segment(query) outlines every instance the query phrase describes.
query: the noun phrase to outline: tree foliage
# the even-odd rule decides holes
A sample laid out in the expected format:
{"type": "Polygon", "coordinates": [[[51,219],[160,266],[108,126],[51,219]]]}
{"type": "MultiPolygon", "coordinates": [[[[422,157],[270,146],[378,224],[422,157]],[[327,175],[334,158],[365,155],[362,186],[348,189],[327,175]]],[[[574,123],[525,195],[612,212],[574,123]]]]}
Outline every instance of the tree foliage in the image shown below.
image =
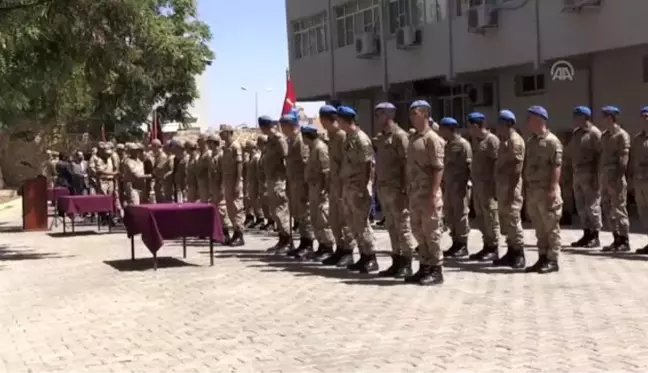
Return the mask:
{"type": "Polygon", "coordinates": [[[198,96],[196,80],[214,57],[207,44],[211,37],[208,26],[198,20],[195,0],[0,0],[0,123],[5,126],[12,126],[24,121],[46,124],[64,124],[74,131],[97,131],[103,123],[108,131],[124,130],[145,122],[155,106],[164,121],[190,122],[189,107],[198,96]]]}

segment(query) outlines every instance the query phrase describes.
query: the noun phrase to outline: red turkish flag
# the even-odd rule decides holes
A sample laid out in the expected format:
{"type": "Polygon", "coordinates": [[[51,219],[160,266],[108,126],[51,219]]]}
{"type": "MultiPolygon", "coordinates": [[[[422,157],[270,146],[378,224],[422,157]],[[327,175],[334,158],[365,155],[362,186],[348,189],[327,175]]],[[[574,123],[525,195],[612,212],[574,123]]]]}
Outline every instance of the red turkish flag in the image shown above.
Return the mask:
{"type": "Polygon", "coordinates": [[[294,87],[292,83],[291,78],[289,72],[287,72],[287,80],[286,93],[281,114],[282,116],[287,114],[294,109],[296,101],[296,97],[294,87]]]}

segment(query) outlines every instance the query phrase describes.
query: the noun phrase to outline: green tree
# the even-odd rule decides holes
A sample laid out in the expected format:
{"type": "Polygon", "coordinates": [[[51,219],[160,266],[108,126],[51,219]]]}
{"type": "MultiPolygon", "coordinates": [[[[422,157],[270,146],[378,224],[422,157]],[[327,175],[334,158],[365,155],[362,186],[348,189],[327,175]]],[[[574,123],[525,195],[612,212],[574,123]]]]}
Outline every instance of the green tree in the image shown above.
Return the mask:
{"type": "Polygon", "coordinates": [[[27,121],[41,125],[66,125],[70,131],[88,131],[97,133],[103,123],[110,132],[128,129],[145,122],[153,107],[157,106],[163,120],[187,123],[191,121],[188,108],[198,95],[196,80],[214,57],[207,44],[211,37],[208,26],[197,19],[196,2],[191,0],[0,0],[0,88],[0,124],[11,127],[27,121]]]}

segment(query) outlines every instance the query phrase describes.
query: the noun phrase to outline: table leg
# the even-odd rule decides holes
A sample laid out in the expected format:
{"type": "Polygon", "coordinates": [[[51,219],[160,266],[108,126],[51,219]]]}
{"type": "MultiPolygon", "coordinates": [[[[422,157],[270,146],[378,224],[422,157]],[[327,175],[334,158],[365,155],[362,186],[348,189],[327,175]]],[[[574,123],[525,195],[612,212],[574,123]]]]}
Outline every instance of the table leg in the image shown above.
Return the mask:
{"type": "Polygon", "coordinates": [[[186,237],[183,237],[182,240],[183,254],[183,258],[187,259],[186,258],[186,237]]]}
{"type": "Polygon", "coordinates": [[[56,201],[53,203],[54,207],[54,227],[57,228],[58,226],[58,202],[56,201]]]}
{"type": "Polygon", "coordinates": [[[135,259],[135,255],[134,240],[134,236],[131,236],[130,241],[131,239],[131,260],[134,261],[135,259]]]}
{"type": "Polygon", "coordinates": [[[65,215],[62,216],[63,233],[65,234],[66,233],[67,223],[66,225],[65,215]]]}
{"type": "Polygon", "coordinates": [[[210,266],[213,266],[214,264],[214,240],[211,238],[209,238],[210,259],[210,266]]]}
{"type": "Polygon", "coordinates": [[[111,213],[109,213],[109,219],[108,230],[110,234],[112,232],[113,218],[114,215],[111,213]]]}
{"type": "Polygon", "coordinates": [[[99,232],[101,229],[101,218],[100,218],[98,219],[97,220],[97,228],[99,232]]]}
{"type": "Polygon", "coordinates": [[[75,233],[75,215],[71,215],[70,217],[72,224],[72,233],[75,233]]]}
{"type": "Polygon", "coordinates": [[[154,270],[157,271],[157,253],[153,253],[153,254],[154,270]]]}

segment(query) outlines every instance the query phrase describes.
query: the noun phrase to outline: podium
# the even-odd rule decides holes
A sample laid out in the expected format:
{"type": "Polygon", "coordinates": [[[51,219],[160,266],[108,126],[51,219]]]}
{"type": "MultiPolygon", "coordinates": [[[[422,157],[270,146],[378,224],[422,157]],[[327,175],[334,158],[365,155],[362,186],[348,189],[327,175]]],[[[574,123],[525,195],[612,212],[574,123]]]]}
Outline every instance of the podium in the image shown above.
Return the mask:
{"type": "Polygon", "coordinates": [[[23,184],[22,189],[22,219],[23,231],[43,231],[48,230],[48,211],[47,180],[45,176],[40,175],[34,178],[26,180],[23,184]]]}

